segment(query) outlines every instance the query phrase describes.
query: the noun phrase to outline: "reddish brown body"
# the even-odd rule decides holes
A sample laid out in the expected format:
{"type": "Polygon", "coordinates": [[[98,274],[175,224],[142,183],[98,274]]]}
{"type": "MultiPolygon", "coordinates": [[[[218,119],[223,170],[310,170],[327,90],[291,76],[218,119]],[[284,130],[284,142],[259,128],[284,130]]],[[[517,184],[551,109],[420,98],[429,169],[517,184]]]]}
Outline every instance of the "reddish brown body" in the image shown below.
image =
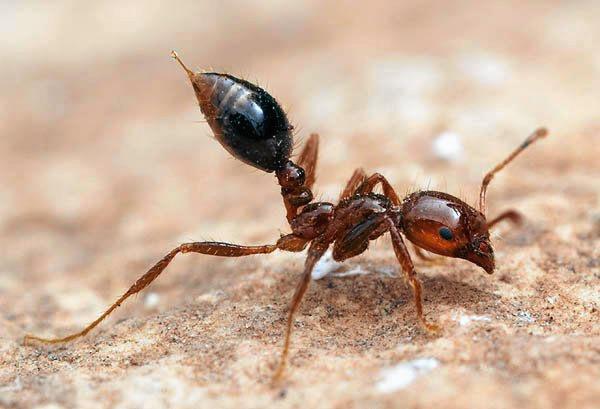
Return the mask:
{"type": "Polygon", "coordinates": [[[466,259],[481,267],[489,274],[493,273],[495,266],[494,253],[490,242],[488,226],[484,215],[459,199],[446,193],[431,191],[412,193],[403,201],[401,229],[406,237],[416,245],[428,251],[445,256],[466,259]],[[440,230],[445,228],[451,233],[444,235],[440,230]]]}
{"type": "Polygon", "coordinates": [[[335,260],[342,261],[363,253],[372,241],[389,232],[395,254],[407,280],[413,288],[418,321],[428,330],[434,331],[438,328],[424,319],[421,296],[421,285],[402,235],[419,248],[444,256],[465,259],[479,266],[491,274],[496,266],[488,229],[500,220],[518,221],[521,217],[512,209],[487,222],[485,215],[485,191],[493,176],[529,145],[546,134],[544,129],[537,130],[507,158],[486,175],[482,184],[479,211],[447,193],[432,191],[415,192],[401,201],[384,176],[376,173],[369,176],[360,168],[356,170],[345,186],[337,203],[313,202],[312,187],[314,183],[318,149],[318,135],[312,134],[295,164],[290,158],[293,144],[290,125],[283,110],[267,92],[253,84],[226,74],[210,73],[193,73],[173,54],[186,71],[195,92],[200,108],[217,139],[230,154],[250,165],[267,172],[274,172],[279,184],[291,232],[281,237],[275,244],[248,246],[218,242],[196,242],[183,244],[172,250],[158,262],[103,314],[83,330],[63,338],[51,339],[27,336],[26,341],[38,341],[48,343],[64,342],[83,336],[96,326],[128,297],[142,290],[158,277],[177,254],[190,252],[227,257],[238,257],[256,254],[266,254],[278,250],[298,252],[308,248],[304,271],[292,300],[288,317],[283,350],[275,379],[281,375],[288,354],[293,318],[308,287],[313,267],[330,246],[335,260]],[[373,193],[376,185],[381,185],[383,194],[373,193]]]}

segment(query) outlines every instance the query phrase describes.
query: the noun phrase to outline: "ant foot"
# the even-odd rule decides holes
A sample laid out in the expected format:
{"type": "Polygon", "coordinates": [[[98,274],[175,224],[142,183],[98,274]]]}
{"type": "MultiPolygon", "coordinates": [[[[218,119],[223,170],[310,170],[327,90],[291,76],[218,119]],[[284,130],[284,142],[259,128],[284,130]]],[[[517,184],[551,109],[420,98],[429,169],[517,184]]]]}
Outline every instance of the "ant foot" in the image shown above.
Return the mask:
{"type": "Polygon", "coordinates": [[[56,344],[68,342],[81,336],[80,334],[76,334],[68,336],[64,338],[46,338],[35,336],[36,335],[26,334],[23,339],[23,346],[30,346],[36,344],[34,343],[47,344],[56,344]]]}
{"type": "Polygon", "coordinates": [[[440,333],[441,332],[441,328],[439,325],[427,322],[423,317],[420,321],[422,326],[426,330],[428,334],[432,335],[436,335],[440,333]]]}
{"type": "Polygon", "coordinates": [[[284,370],[286,365],[282,362],[280,362],[277,367],[271,379],[271,386],[273,387],[279,387],[283,379],[284,370]]]}
{"type": "Polygon", "coordinates": [[[23,337],[23,341],[22,342],[23,346],[32,346],[36,343],[34,342],[45,343],[51,343],[52,340],[50,339],[41,338],[30,334],[28,334],[23,337]]]}

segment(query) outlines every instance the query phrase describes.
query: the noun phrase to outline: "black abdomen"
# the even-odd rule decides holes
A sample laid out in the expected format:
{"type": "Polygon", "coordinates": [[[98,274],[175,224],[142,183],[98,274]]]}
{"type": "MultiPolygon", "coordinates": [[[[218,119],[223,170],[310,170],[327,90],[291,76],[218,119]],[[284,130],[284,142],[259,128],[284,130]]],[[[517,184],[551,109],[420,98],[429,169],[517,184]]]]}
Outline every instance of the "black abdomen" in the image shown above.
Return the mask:
{"type": "Polygon", "coordinates": [[[252,166],[268,172],[274,171],[282,167],[290,157],[293,145],[290,125],[284,112],[274,98],[264,90],[248,82],[226,74],[210,73],[196,74],[194,86],[201,108],[218,141],[235,157],[252,166]]]}

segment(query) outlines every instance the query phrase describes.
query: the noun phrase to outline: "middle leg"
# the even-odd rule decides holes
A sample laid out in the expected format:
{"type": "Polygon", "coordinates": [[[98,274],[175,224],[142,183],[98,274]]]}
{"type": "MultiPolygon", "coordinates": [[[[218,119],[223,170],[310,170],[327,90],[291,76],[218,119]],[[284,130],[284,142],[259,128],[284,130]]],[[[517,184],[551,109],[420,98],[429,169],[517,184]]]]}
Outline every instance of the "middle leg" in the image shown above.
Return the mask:
{"type": "Polygon", "coordinates": [[[414,297],[418,319],[425,329],[431,332],[435,332],[439,330],[438,326],[434,324],[428,323],[423,314],[422,297],[422,285],[416,274],[415,268],[405,244],[398,230],[392,220],[388,219],[388,225],[395,254],[401,266],[407,280],[413,289],[414,297]]]}
{"type": "Polygon", "coordinates": [[[392,203],[397,206],[400,204],[400,200],[397,194],[391,185],[384,176],[378,173],[375,173],[369,177],[356,189],[355,194],[366,194],[372,192],[375,186],[379,183],[381,183],[383,190],[384,195],[389,198],[392,203]]]}

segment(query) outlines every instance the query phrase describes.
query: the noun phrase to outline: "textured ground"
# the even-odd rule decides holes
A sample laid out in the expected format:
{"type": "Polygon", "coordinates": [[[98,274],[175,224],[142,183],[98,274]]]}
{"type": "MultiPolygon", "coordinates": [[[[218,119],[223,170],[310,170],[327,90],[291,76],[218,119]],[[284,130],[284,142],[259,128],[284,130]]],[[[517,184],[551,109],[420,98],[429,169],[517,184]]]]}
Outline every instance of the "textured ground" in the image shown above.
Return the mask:
{"type": "Polygon", "coordinates": [[[62,1],[46,5],[3,4],[0,16],[0,52],[3,57],[0,97],[0,407],[156,408],[169,407],[392,407],[593,408],[600,402],[600,103],[599,3],[595,2],[489,2],[475,7],[473,2],[371,2],[366,3],[274,2],[162,4],[158,2],[86,4],[62,1]],[[299,131],[297,141],[316,130],[323,134],[317,196],[332,201],[356,166],[384,173],[401,192],[428,187],[449,191],[474,203],[482,174],[540,124],[549,127],[552,136],[529,151],[493,182],[488,200],[491,215],[511,206],[523,211],[527,222],[518,230],[502,224],[494,233],[498,270],[492,277],[467,262],[447,259],[434,264],[417,263],[424,284],[426,316],[444,327],[439,336],[428,336],[417,327],[411,293],[404,284],[387,239],[380,240],[371,250],[313,283],[297,317],[287,381],[275,390],[268,383],[281,347],[285,313],[302,265],[303,255],[280,254],[229,261],[194,255],[181,256],[149,290],[130,301],[89,337],[61,347],[22,347],[21,338],[28,332],[51,336],[79,329],[95,317],[157,259],[174,246],[188,240],[219,239],[251,244],[270,242],[288,230],[274,178],[235,162],[209,137],[184,76],[168,55],[175,47],[189,64],[229,71],[266,86],[285,105],[299,131]]]}

